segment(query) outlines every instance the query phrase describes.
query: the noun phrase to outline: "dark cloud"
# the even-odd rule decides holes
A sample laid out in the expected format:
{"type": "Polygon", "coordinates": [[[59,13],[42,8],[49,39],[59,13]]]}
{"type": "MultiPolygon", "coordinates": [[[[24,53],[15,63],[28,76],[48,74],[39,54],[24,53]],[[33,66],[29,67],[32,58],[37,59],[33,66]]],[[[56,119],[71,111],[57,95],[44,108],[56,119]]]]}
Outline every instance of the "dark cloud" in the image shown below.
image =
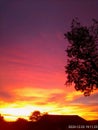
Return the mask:
{"type": "Polygon", "coordinates": [[[90,96],[86,97],[82,95],[81,97],[77,97],[74,99],[72,99],[74,100],[69,103],[73,104],[79,104],[80,103],[81,104],[90,105],[94,106],[92,105],[95,104],[93,105],[98,104],[98,99],[97,101],[98,97],[98,92],[94,94],[93,92],[90,96]]]}
{"type": "Polygon", "coordinates": [[[26,96],[22,95],[24,96],[19,96],[18,95],[17,100],[22,101],[20,100],[25,101],[32,101],[32,102],[37,100],[38,98],[39,97],[30,96],[26,96]]]}
{"type": "Polygon", "coordinates": [[[2,100],[6,100],[7,101],[12,100],[13,96],[11,93],[3,90],[0,90],[0,97],[2,100]]]}
{"type": "Polygon", "coordinates": [[[47,100],[46,102],[49,103],[47,102],[51,103],[64,104],[65,104],[65,97],[64,99],[65,95],[64,93],[53,93],[55,94],[50,94],[50,96],[47,100]]]}

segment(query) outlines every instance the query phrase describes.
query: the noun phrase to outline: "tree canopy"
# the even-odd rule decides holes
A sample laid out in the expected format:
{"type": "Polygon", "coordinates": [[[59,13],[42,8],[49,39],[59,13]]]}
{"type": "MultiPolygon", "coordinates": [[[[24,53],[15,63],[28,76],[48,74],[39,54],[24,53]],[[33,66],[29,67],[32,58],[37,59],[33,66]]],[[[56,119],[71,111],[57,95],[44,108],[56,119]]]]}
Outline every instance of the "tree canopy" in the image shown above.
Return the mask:
{"type": "Polygon", "coordinates": [[[0,113],[0,120],[3,120],[4,118],[0,113]]]}
{"type": "Polygon", "coordinates": [[[72,20],[71,27],[70,31],[69,31],[63,35],[66,37],[69,43],[69,44],[66,50],[68,58],[68,61],[66,66],[65,67],[66,70],[65,71],[67,74],[67,79],[66,84],[73,84],[76,90],[79,91],[83,92],[85,96],[89,96],[93,90],[98,88],[98,21],[94,19],[92,21],[92,25],[88,27],[86,26],[81,25],[78,19],[77,18],[72,20]]]}
{"type": "Polygon", "coordinates": [[[38,121],[44,116],[49,114],[46,112],[41,113],[40,111],[36,110],[34,112],[33,111],[29,117],[29,121],[30,120],[34,122],[38,121]]]}
{"type": "Polygon", "coordinates": [[[38,121],[41,117],[42,116],[41,112],[36,110],[37,111],[32,112],[29,118],[31,121],[38,121]]]}

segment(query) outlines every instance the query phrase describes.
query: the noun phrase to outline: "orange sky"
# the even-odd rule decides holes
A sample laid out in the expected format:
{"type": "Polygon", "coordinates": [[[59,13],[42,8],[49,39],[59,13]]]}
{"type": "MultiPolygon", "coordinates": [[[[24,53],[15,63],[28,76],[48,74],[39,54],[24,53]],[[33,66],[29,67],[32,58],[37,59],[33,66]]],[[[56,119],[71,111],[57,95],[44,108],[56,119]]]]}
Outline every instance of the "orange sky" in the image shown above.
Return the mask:
{"type": "Polygon", "coordinates": [[[21,88],[9,89],[9,94],[13,97],[2,99],[1,97],[0,100],[0,114],[1,112],[4,116],[6,120],[15,120],[19,117],[21,117],[27,119],[31,112],[35,111],[33,110],[38,110],[42,112],[47,112],[50,114],[69,114],[79,115],[84,118],[88,120],[94,119],[98,119],[97,118],[98,111],[97,113],[98,107],[96,103],[96,97],[98,93],[98,91],[89,97],[85,97],[79,92],[74,91],[74,88],[72,91],[71,88],[62,89],[58,88],[54,88],[50,90],[50,88],[40,88],[29,86],[25,87],[21,88]]]}
{"type": "Polygon", "coordinates": [[[66,64],[67,58],[65,50],[68,44],[68,43],[64,37],[64,33],[70,28],[70,24],[72,19],[77,16],[82,22],[86,24],[90,23],[92,18],[98,19],[98,1],[96,0],[95,1],[89,0],[89,2],[84,0],[77,1],[67,0],[64,1],[60,0],[52,0],[33,1],[30,0],[26,1],[21,0],[21,1],[16,0],[12,1],[4,0],[0,0],[0,15],[1,19],[0,34],[0,113],[4,116],[6,120],[16,120],[19,116],[27,119],[31,112],[38,110],[42,112],[47,112],[50,114],[72,114],[79,115],[88,120],[97,119],[98,111],[98,91],[93,92],[93,94],[88,97],[84,97],[82,93],[76,92],[72,86],[68,87],[64,86],[66,79],[65,69],[64,67],[66,64]]]}

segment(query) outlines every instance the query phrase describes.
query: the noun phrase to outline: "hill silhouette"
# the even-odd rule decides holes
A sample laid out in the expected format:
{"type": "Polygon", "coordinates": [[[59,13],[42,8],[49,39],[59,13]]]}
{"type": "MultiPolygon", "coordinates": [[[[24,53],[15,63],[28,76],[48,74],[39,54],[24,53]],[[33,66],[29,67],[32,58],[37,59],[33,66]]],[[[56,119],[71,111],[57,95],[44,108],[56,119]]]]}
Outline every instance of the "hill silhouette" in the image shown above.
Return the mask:
{"type": "Polygon", "coordinates": [[[28,121],[24,119],[19,118],[17,121],[13,122],[7,122],[3,120],[0,120],[0,130],[83,130],[81,129],[86,130],[84,129],[93,130],[98,129],[98,120],[90,121],[88,121],[84,119],[77,115],[43,115],[41,119],[35,122],[29,121],[28,121]]]}

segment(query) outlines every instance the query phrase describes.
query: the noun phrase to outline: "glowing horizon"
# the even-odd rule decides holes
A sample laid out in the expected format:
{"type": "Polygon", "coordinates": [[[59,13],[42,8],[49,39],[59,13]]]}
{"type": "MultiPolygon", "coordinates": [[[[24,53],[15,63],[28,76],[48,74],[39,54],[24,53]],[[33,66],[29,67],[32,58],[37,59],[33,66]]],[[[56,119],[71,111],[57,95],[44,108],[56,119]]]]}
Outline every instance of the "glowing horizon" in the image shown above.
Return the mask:
{"type": "MultiPolygon", "coordinates": [[[[80,101],[81,101],[83,95],[79,92],[72,91],[71,93],[67,94],[64,93],[65,92],[59,89],[54,89],[50,94],[48,89],[46,93],[46,90],[42,89],[36,89],[29,87],[31,88],[26,88],[22,89],[20,93],[19,92],[17,88],[16,91],[16,96],[24,95],[25,99],[24,101],[17,100],[16,102],[12,103],[8,103],[0,102],[2,104],[1,107],[0,112],[4,117],[5,120],[10,121],[14,121],[18,119],[19,118],[23,118],[29,120],[30,113],[36,110],[38,110],[42,113],[47,112],[48,114],[65,115],[78,115],[87,120],[91,120],[98,119],[96,115],[97,115],[97,112],[92,112],[93,109],[95,110],[96,108],[96,111],[98,107],[94,105],[92,110],[92,106],[87,105],[82,103],[76,102],[78,103],[74,103],[74,100],[80,99],[80,101]],[[32,91],[34,91],[34,94],[37,99],[33,101],[32,100],[26,101],[26,100],[32,91]],[[40,95],[40,94],[45,92],[45,93],[41,98],[40,95]],[[49,99],[50,95],[52,95],[51,100],[50,98],[49,99]],[[67,96],[64,97],[63,93],[67,96]],[[48,101],[50,100],[52,101],[50,102],[45,102],[48,101]],[[38,99],[38,95],[40,98],[41,99],[38,99]],[[63,101],[61,103],[61,100],[65,100],[63,101]],[[66,105],[68,106],[64,105],[64,101],[66,105]],[[44,99],[44,102],[41,100],[44,99]],[[29,93],[29,95],[27,93],[28,91],[29,93]],[[55,91],[55,95],[54,93],[55,91]],[[62,97],[63,94],[63,98],[62,97]],[[52,99],[53,98],[55,99],[52,99]],[[34,105],[31,105],[32,104],[34,105]]],[[[84,97],[84,101],[85,100],[87,97],[84,97]]],[[[94,93],[97,94],[98,92],[98,91],[94,93]]],[[[93,100],[90,102],[94,102],[93,100]]],[[[67,90],[70,89],[69,87],[67,90]]],[[[15,96],[15,93],[14,94],[15,96]]],[[[31,94],[32,96],[32,93],[31,94]]]]}

